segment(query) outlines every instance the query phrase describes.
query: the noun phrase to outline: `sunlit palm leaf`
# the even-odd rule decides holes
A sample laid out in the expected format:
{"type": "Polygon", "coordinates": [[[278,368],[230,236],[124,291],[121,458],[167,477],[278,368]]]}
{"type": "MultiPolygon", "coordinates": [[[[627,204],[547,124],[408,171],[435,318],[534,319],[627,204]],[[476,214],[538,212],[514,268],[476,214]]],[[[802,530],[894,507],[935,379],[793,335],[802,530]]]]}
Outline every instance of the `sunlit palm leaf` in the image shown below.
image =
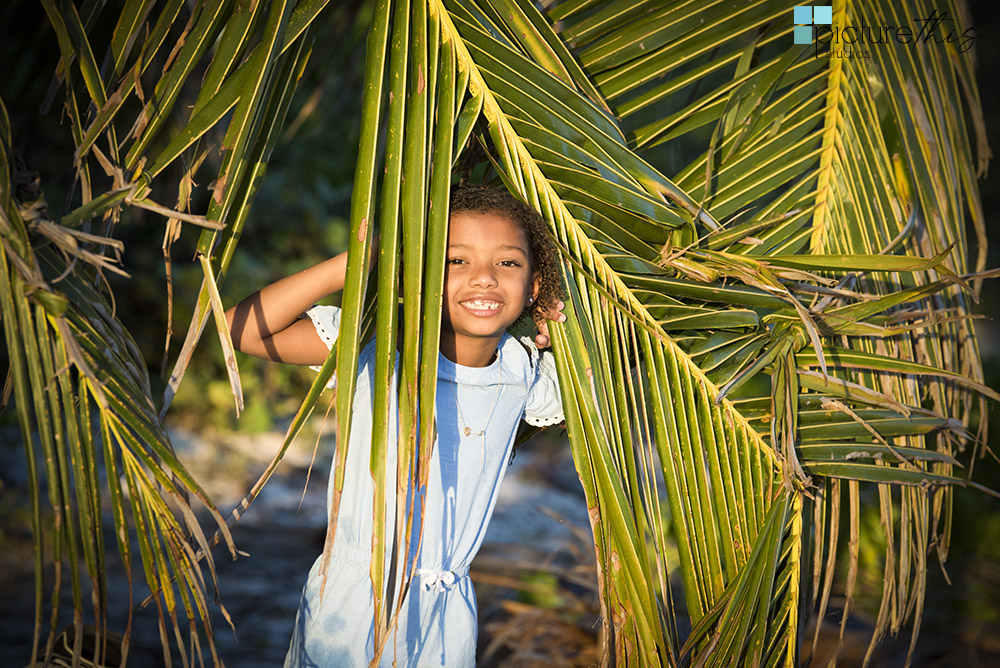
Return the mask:
{"type": "MultiPolygon", "coordinates": [[[[568,168],[581,163],[596,171],[587,173],[577,169],[572,175],[576,180],[576,192],[592,193],[600,190],[601,186],[593,176],[596,172],[605,178],[618,176],[617,181],[627,183],[627,175],[635,176],[636,164],[628,158],[619,168],[613,160],[621,154],[606,141],[617,133],[607,131],[594,135],[582,129],[587,125],[573,126],[573,119],[585,119],[587,114],[574,109],[573,96],[565,91],[556,99],[545,93],[545,89],[562,88],[558,82],[536,83],[531,80],[535,70],[529,63],[519,62],[514,52],[504,52],[503,58],[490,55],[493,44],[483,36],[490,31],[476,32],[466,12],[457,7],[458,26],[468,25],[471,32],[464,36],[469,40],[471,57],[483,71],[483,81],[495,91],[495,103],[498,110],[496,121],[489,114],[490,101],[487,97],[487,118],[493,121],[491,134],[499,156],[499,162],[508,173],[507,180],[511,187],[520,191],[527,200],[540,208],[554,223],[557,235],[563,238],[570,255],[580,252],[579,261],[583,269],[581,277],[585,279],[585,284],[601,284],[607,271],[592,251],[587,252],[587,244],[566,229],[568,216],[560,212],[560,203],[554,202],[551,194],[545,191],[549,188],[563,196],[570,191],[564,186],[560,188],[551,186],[539,178],[542,174],[551,178],[556,173],[551,163],[558,167],[560,162],[566,165],[567,155],[569,161],[568,168]],[[575,146],[568,150],[564,139],[553,139],[552,135],[572,136],[575,146]],[[538,154],[542,159],[535,161],[533,154],[538,154]],[[505,121],[510,123],[510,128],[504,128],[505,121]],[[596,182],[588,183],[588,176],[596,182]],[[555,132],[546,130],[555,127],[555,132]],[[537,168],[530,167],[533,161],[537,168]],[[596,145],[589,143],[596,140],[596,145]]],[[[713,140],[713,152],[718,150],[718,157],[712,157],[720,163],[710,171],[705,163],[688,171],[693,180],[687,187],[696,198],[700,196],[713,213],[712,217],[699,217],[698,222],[703,222],[712,229],[711,220],[720,218],[757,202],[761,193],[769,193],[808,170],[809,160],[814,160],[821,135],[808,132],[808,125],[803,126],[802,121],[812,122],[814,127],[825,120],[823,114],[816,114],[822,102],[831,103],[823,91],[825,84],[819,74],[822,69],[806,61],[795,67],[789,67],[801,55],[793,51],[778,51],[772,60],[767,60],[753,69],[747,67],[742,70],[747,73],[743,80],[737,80],[737,86],[724,89],[726,104],[717,108],[715,115],[701,122],[715,122],[718,118],[717,140],[713,140]],[[707,172],[717,183],[710,192],[698,186],[697,174],[703,179],[707,172]],[[763,169],[759,169],[759,161],[747,160],[752,155],[780,155],[781,159],[768,161],[763,169]],[[788,83],[778,84],[782,81],[787,82],[809,81],[808,88],[797,84],[788,89],[788,83]],[[782,109],[787,122],[781,124],[781,117],[774,114],[773,109],[782,109]],[[740,166],[744,163],[755,167],[751,170],[740,166]],[[788,92],[782,93],[783,85],[788,92]]],[[[791,293],[784,292],[786,304],[795,306],[791,318],[785,320],[785,328],[776,330],[772,334],[772,344],[764,349],[770,351],[786,351],[770,358],[775,369],[771,372],[775,382],[770,413],[773,417],[770,430],[761,432],[776,448],[780,439],[784,459],[790,466],[798,459],[794,448],[799,439],[808,439],[808,432],[799,426],[798,407],[799,384],[797,379],[799,372],[797,359],[789,356],[790,350],[802,347],[807,341],[803,334],[809,333],[815,346],[818,340],[813,317],[806,318],[805,312],[796,302],[791,293]],[[780,366],[775,363],[780,360],[784,360],[780,366]]],[[[805,214],[796,216],[789,208],[803,205],[787,195],[796,193],[795,187],[787,190],[787,194],[771,203],[771,208],[763,210],[761,217],[781,214],[777,228],[781,235],[769,234],[762,244],[757,243],[744,246],[745,251],[761,255],[773,256],[776,263],[780,263],[780,258],[773,255],[775,251],[782,252],[803,248],[808,239],[806,224],[812,220],[805,214]],[[780,205],[785,210],[773,208],[780,205]]],[[[589,62],[586,50],[580,52],[581,59],[593,74],[599,72],[601,67],[617,67],[616,73],[607,75],[602,79],[601,74],[595,74],[597,80],[610,87],[612,81],[622,81],[621,87],[613,90],[613,94],[621,94],[653,72],[655,59],[647,54],[638,54],[646,50],[649,33],[645,32],[633,63],[621,64],[631,60],[623,46],[624,57],[613,47],[609,52],[615,56],[598,55],[597,50],[590,52],[591,58],[589,62]]],[[[602,374],[597,370],[603,368],[610,372],[614,365],[608,352],[594,359],[594,351],[602,349],[601,334],[596,334],[586,340],[585,346],[590,355],[590,361],[583,363],[583,371],[593,374],[593,380],[572,387],[581,387],[581,399],[594,391],[582,392],[588,384],[594,385],[598,402],[603,402],[599,412],[606,418],[619,413],[620,402],[600,398],[607,390],[601,391],[602,386],[607,387],[622,386],[613,376],[604,376],[605,380],[601,383],[602,374]]],[[[714,276],[728,273],[751,285],[763,287],[773,294],[778,284],[760,272],[766,272],[765,266],[753,263],[745,264],[738,274],[731,273],[735,266],[727,267],[698,264],[693,267],[687,265],[696,277],[709,280],[714,276]]],[[[876,429],[857,413],[845,407],[845,411],[852,414],[850,431],[844,433],[843,438],[864,441],[871,440],[873,430],[880,439],[908,433],[910,425],[880,421],[876,429]]],[[[712,572],[722,574],[722,569],[717,565],[714,569],[704,564],[712,564],[712,549],[705,549],[702,557],[693,557],[687,568],[681,569],[688,585],[686,592],[691,606],[692,590],[698,590],[690,579],[696,579],[699,572],[704,581],[700,586],[708,586],[711,592],[712,572]]],[[[766,25],[778,18],[777,10],[765,8],[763,3],[744,9],[739,29],[743,30],[761,27],[766,31],[766,25]]],[[[900,471],[896,473],[880,472],[875,479],[859,467],[852,472],[859,478],[866,480],[876,479],[903,483],[922,479],[928,482],[937,476],[922,468],[909,472],[900,471]]],[[[689,31],[683,24],[673,26],[666,17],[673,8],[664,11],[666,30],[672,28],[692,43],[691,53],[695,54],[699,52],[694,44],[699,38],[704,42],[708,40],[699,27],[689,31]]],[[[620,289],[612,279],[604,283],[605,289],[594,295],[599,304],[606,304],[607,300],[616,298],[628,302],[628,292],[620,289]]],[[[606,234],[615,229],[614,223],[606,224],[592,224],[584,229],[595,235],[597,244],[608,250],[606,234]]],[[[659,76],[684,58],[678,57],[684,51],[672,51],[673,58],[661,57],[655,73],[659,76]]],[[[787,611],[797,610],[796,585],[789,588],[783,587],[775,591],[782,591],[788,602],[781,607],[787,611]]],[[[784,583],[796,582],[802,573],[798,561],[794,560],[786,567],[792,569],[780,578],[784,583]]],[[[618,232],[617,238],[622,240],[618,251],[644,252],[628,236],[618,232]]],[[[660,186],[667,180],[651,174],[643,168],[639,183],[647,187],[653,184],[660,186]]],[[[793,647],[797,633],[795,621],[776,637],[785,637],[786,648],[793,647]]],[[[670,199],[691,211],[685,204],[691,201],[670,188],[662,188],[670,199]]],[[[642,424],[642,415],[629,415],[629,420],[616,433],[627,433],[636,424],[642,424]]],[[[600,215],[600,206],[594,206],[592,197],[588,206],[573,208],[574,213],[580,215],[581,210],[591,209],[584,216],[600,215]]],[[[593,307],[585,312],[584,322],[593,323],[602,321],[597,315],[602,310],[593,307]]],[[[692,487],[684,490],[694,496],[687,496],[687,503],[692,503],[692,499],[697,498],[699,507],[704,509],[706,500],[704,495],[699,497],[692,487]]],[[[718,30],[719,22],[711,22],[711,17],[699,11],[698,16],[699,21],[711,24],[714,30],[718,30]]],[[[669,424],[684,423],[684,419],[677,419],[676,415],[664,415],[668,419],[656,421],[669,424]]],[[[697,464],[699,459],[698,448],[688,451],[687,459],[697,464]]],[[[627,350],[618,349],[616,359],[630,359],[638,356],[629,354],[627,350]]],[[[804,480],[804,473],[797,467],[791,471],[785,470],[784,475],[797,475],[804,480]]],[[[909,294],[899,300],[897,304],[919,299],[918,294],[909,294]]],[[[683,443],[684,437],[679,435],[674,437],[666,436],[663,441],[683,443]]],[[[854,257],[852,268],[864,268],[863,258],[854,257]]],[[[673,505],[679,511],[676,515],[682,516],[686,504],[678,502],[673,505]]],[[[888,303],[881,303],[876,311],[880,313],[893,306],[888,303]]],[[[903,371],[904,365],[900,364],[892,369],[883,367],[882,371],[903,371]]],[[[714,327],[726,327],[725,321],[720,318],[714,323],[714,327]]],[[[795,650],[786,652],[786,659],[794,660],[795,650]]],[[[915,249],[918,255],[928,256],[927,249],[915,249]]],[[[851,253],[874,251],[867,249],[851,248],[851,253]]],[[[891,270],[897,272],[904,267],[898,262],[891,270]]],[[[683,44],[671,43],[672,49],[683,49],[683,44]]],[[[718,43],[718,32],[712,32],[713,43],[718,43]]],[[[906,287],[907,283],[895,282],[896,289],[906,287]]],[[[586,309],[586,300],[582,297],[578,305],[586,309]]],[[[639,37],[631,42],[626,38],[621,44],[635,44],[639,37]]],[[[707,447],[703,437],[698,439],[700,447],[707,447]]],[[[809,266],[815,269],[823,266],[818,261],[809,266]]],[[[936,419],[939,426],[952,426],[948,423],[936,419]]],[[[597,123],[594,127],[601,127],[599,117],[591,116],[597,123]]],[[[683,402],[673,401],[670,406],[684,406],[683,402]]],[[[900,274],[905,282],[912,273],[900,274]]],[[[719,8],[720,12],[728,13],[725,20],[729,20],[728,9],[719,8]]],[[[919,268],[911,265],[905,268],[912,272],[919,268]]],[[[950,415],[948,411],[935,411],[939,415],[950,415]]],[[[628,336],[618,335],[617,340],[628,340],[628,336]]],[[[939,284],[933,288],[935,292],[945,286],[939,284]]],[[[875,309],[869,309],[868,316],[875,315],[875,309]]],[[[582,355],[582,351],[573,349],[574,355],[582,355]]],[[[666,468],[669,459],[660,458],[666,468]]],[[[757,368],[757,373],[769,367],[762,366],[757,368]]],[[[928,366],[920,371],[925,374],[930,370],[928,366]]],[[[768,639],[767,646],[773,646],[773,639],[768,639]]],[[[699,555],[699,550],[692,550],[690,554],[699,555]]],[[[875,123],[869,123],[868,127],[877,127],[875,123]]],[[[625,456],[626,470],[630,470],[625,456]]],[[[718,516],[718,512],[705,514],[718,516]]],[[[619,113],[628,113],[623,110],[619,107],[619,113]]],[[[795,512],[802,511],[800,504],[795,512]]],[[[870,375],[866,384],[872,383],[870,375]]],[[[615,437],[605,437],[614,442],[615,437]]],[[[800,198],[808,191],[801,191],[800,198]]],[[[707,331],[711,325],[703,325],[707,331]]],[[[831,132],[827,128],[825,137],[831,132]]],[[[693,435],[699,431],[688,431],[693,435]]],[[[613,452],[615,446],[609,442],[613,452]]],[[[648,22],[641,27],[648,28],[648,22]]],[[[707,446],[710,452],[714,446],[707,446]]],[[[796,548],[792,552],[802,552],[796,548]]],[[[605,249],[605,258],[609,255],[605,249]]],[[[657,387],[668,385],[661,383],[657,387]]],[[[797,613],[792,616],[799,619],[797,613]]],[[[733,563],[740,563],[733,558],[733,563]]],[[[609,9],[608,14],[615,13],[609,9]]],[[[800,516],[796,522],[802,521],[800,516]]]]}
{"type": "MultiPolygon", "coordinates": [[[[216,663],[206,588],[215,580],[210,543],[190,507],[194,499],[209,509],[235,556],[225,521],[201,488],[175,457],[153,402],[144,361],[108,302],[99,271],[122,272],[116,261],[123,247],[111,235],[124,207],[134,205],[168,216],[176,226],[186,221],[209,229],[204,243],[206,284],[195,329],[199,335],[210,305],[221,313],[214,282],[224,271],[306,59],[302,36],[325,2],[259,4],[219,3],[194,7],[190,16],[177,1],[158,7],[141,0],[130,0],[115,16],[93,2],[82,16],[72,3],[43,2],[62,56],[55,78],[66,87],[66,108],[77,150],[76,174],[82,201],[59,221],[50,220],[42,202],[15,198],[13,180],[23,178],[10,151],[10,127],[3,111],[0,196],[1,204],[3,318],[14,393],[31,472],[37,578],[35,660],[48,660],[58,619],[54,611],[49,641],[39,644],[45,587],[53,589],[52,608],[57,610],[63,571],[69,574],[78,638],[84,607],[79,579],[85,573],[94,586],[94,619],[100,635],[107,631],[102,498],[110,498],[116,539],[128,573],[135,558],[132,536],[137,534],[140,561],[158,606],[163,642],[178,642],[184,662],[201,653],[201,632],[216,663]],[[170,210],[149,200],[150,187],[181,152],[202,137],[232,108],[223,163],[207,217],[170,210]],[[208,72],[187,126],[178,131],[175,109],[187,82],[199,79],[207,65],[208,72]],[[44,504],[38,482],[44,467],[49,507],[56,520],[51,553],[43,549],[44,504]],[[172,30],[179,38],[161,77],[149,77],[151,64],[164,62],[162,48],[172,30]],[[47,558],[57,564],[54,584],[41,579],[47,558]],[[94,165],[111,188],[96,193],[94,165]],[[106,48],[111,76],[96,63],[106,48]],[[163,149],[161,138],[168,132],[178,138],[163,149]],[[209,243],[225,227],[224,245],[209,243]],[[94,220],[101,222],[101,234],[88,231],[94,220]],[[186,626],[194,635],[186,642],[180,632],[186,626]],[[222,256],[208,261],[218,245],[222,256]],[[208,580],[201,571],[206,560],[208,580]]],[[[239,402],[238,377],[225,325],[218,325],[239,402]]],[[[186,208],[191,189],[181,180],[179,208],[186,208]]],[[[183,355],[176,374],[178,380],[188,359],[183,355]]]]}
{"type": "MultiPolygon", "coordinates": [[[[56,517],[52,557],[60,570],[65,559],[76,609],[82,610],[78,545],[82,545],[84,569],[99,595],[94,601],[94,614],[99,630],[106,625],[101,478],[97,460],[105,467],[114,513],[115,533],[124,562],[131,565],[130,528],[122,505],[126,497],[132,503],[132,518],[143,526],[149,539],[139,545],[150,588],[161,594],[172,612],[175,582],[190,620],[201,620],[211,636],[205,590],[196,550],[208,555],[208,542],[186,499],[191,494],[213,513],[224,531],[223,519],[202,489],[176,459],[152,405],[145,366],[130,338],[100,294],[87,284],[88,274],[79,271],[60,281],[58,293],[51,293],[50,280],[66,270],[66,259],[45,248],[26,258],[13,254],[9,240],[26,228],[15,205],[1,213],[9,235],[4,235],[2,290],[4,301],[4,325],[26,453],[31,463],[35,456],[33,425],[37,425],[48,485],[48,502],[56,517]],[[96,442],[92,437],[91,407],[95,405],[102,438],[96,442]],[[168,498],[180,515],[167,505],[168,498]],[[35,294],[29,299],[28,286],[35,294]]],[[[31,479],[34,517],[42,517],[37,476],[31,479]]],[[[39,541],[35,565],[41,577],[44,559],[41,525],[34,526],[39,541]]],[[[52,587],[57,605],[62,578],[56,577],[52,587]]],[[[36,624],[41,624],[42,607],[37,608],[36,624]]]]}

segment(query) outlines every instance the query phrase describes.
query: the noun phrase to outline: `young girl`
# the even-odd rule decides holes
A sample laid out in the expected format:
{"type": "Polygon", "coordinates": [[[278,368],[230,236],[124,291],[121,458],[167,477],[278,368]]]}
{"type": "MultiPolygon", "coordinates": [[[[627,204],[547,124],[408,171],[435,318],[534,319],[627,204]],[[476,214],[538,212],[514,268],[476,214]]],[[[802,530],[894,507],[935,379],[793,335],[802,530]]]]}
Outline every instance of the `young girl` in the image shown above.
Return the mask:
{"type": "MultiPolygon", "coordinates": [[[[423,515],[423,535],[418,552],[415,537],[406,566],[417,566],[395,627],[390,629],[381,666],[470,668],[475,665],[477,618],[475,596],[468,574],[469,564],[482,543],[521,418],[539,427],[564,420],[551,354],[539,358],[538,348],[548,345],[546,317],[564,322],[556,254],[539,214],[502,190],[463,184],[452,191],[444,290],[436,410],[437,441],[434,446],[427,489],[415,502],[415,526],[423,515]],[[527,312],[540,324],[536,339],[515,340],[504,331],[527,312]]],[[[369,469],[374,341],[361,352],[346,475],[332,554],[324,591],[320,557],[312,566],[300,605],[285,667],[367,667],[374,656],[374,610],[370,574],[373,486],[369,469]]],[[[272,284],[242,301],[227,313],[236,349],[266,359],[301,364],[322,365],[337,336],[340,311],[334,307],[308,306],[344,286],[346,253],[272,284]]],[[[396,471],[396,451],[390,446],[386,470],[396,471]]],[[[395,498],[387,498],[386,518],[395,516],[395,498]]],[[[390,442],[394,442],[398,425],[390,425],[390,442]]],[[[396,565],[397,577],[409,571],[396,565]]]]}

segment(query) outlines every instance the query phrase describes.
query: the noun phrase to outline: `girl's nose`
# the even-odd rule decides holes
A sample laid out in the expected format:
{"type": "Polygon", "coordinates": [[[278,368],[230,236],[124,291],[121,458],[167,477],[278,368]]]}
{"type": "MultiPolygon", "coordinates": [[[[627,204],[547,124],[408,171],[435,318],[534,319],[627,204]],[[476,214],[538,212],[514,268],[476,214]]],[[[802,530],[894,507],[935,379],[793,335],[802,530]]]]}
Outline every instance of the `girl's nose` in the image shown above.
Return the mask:
{"type": "Polygon", "coordinates": [[[497,285],[497,281],[494,269],[492,265],[486,264],[476,268],[471,277],[470,284],[479,287],[492,287],[497,285]]]}

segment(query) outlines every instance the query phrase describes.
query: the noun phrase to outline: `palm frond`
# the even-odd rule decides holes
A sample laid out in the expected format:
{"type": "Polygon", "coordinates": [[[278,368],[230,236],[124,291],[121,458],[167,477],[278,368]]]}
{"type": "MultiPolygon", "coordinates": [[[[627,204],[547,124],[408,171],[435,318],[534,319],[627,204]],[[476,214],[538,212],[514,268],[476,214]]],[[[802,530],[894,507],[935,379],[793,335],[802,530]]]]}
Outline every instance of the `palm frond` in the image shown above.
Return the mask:
{"type": "MultiPolygon", "coordinates": [[[[157,605],[163,640],[178,642],[185,665],[200,652],[202,634],[216,664],[207,590],[216,586],[211,544],[221,538],[236,555],[224,517],[175,455],[153,399],[144,359],[115,312],[102,272],[125,274],[119,263],[123,248],[113,231],[129,206],[153,211],[175,226],[189,223],[204,228],[203,259],[206,281],[195,329],[199,334],[209,309],[222,313],[215,282],[221,279],[308,54],[304,33],[324,3],[275,4],[213,3],[184,11],[181,1],[155,6],[142,0],[129,0],[116,15],[96,4],[79,11],[73,3],[42,3],[57,40],[61,58],[54,79],[66,92],[65,108],[76,148],[75,174],[80,200],[68,214],[53,221],[37,187],[30,184],[11,150],[11,129],[3,105],[0,168],[3,320],[15,399],[31,475],[32,520],[36,539],[36,630],[32,663],[50,660],[64,572],[73,591],[75,638],[82,638],[84,601],[81,577],[92,581],[94,625],[99,637],[108,637],[102,503],[109,500],[119,553],[129,574],[137,553],[157,605]],[[177,212],[156,203],[149,196],[181,152],[203,139],[232,110],[224,142],[227,148],[211,209],[205,216],[187,213],[191,172],[179,183],[177,212]],[[182,130],[175,126],[184,88],[207,68],[202,93],[182,130]],[[194,506],[204,506],[219,529],[210,540],[196,517],[194,506]],[[52,589],[51,632],[43,640],[44,590],[52,589]],[[54,517],[51,550],[45,549],[45,516],[54,517]],[[53,582],[43,581],[44,564],[51,559],[57,566],[53,582]],[[47,479],[47,504],[38,480],[47,479]],[[154,71],[156,62],[165,68],[161,78],[154,71]],[[185,642],[182,627],[194,634],[185,642]]],[[[232,371],[233,385],[239,407],[239,380],[225,323],[215,322],[232,371]]],[[[175,389],[188,359],[182,354],[171,389],[175,389]]]]}

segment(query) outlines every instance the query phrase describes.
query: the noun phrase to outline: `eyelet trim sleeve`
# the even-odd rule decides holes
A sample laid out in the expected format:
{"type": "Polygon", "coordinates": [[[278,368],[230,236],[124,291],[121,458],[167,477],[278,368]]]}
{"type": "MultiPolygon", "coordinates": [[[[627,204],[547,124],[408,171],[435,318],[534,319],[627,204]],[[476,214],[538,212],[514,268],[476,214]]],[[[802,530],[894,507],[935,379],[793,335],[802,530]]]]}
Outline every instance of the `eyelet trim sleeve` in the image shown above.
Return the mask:
{"type": "MultiPolygon", "coordinates": [[[[313,324],[318,335],[328,349],[332,349],[337,340],[341,319],[341,311],[338,307],[326,305],[317,305],[306,311],[305,316],[309,318],[313,324]]],[[[336,377],[333,376],[327,386],[329,388],[336,388],[336,377]]],[[[321,366],[310,366],[315,372],[320,370],[321,366]]]]}
{"type": "Polygon", "coordinates": [[[551,352],[545,351],[540,354],[532,341],[523,339],[531,351],[531,361],[536,373],[535,381],[529,390],[525,410],[524,420],[531,425],[540,427],[554,425],[565,421],[554,357],[551,352]]]}
{"type": "Polygon", "coordinates": [[[312,322],[318,334],[329,350],[333,348],[338,336],[341,318],[341,311],[337,306],[317,305],[306,311],[305,314],[312,322]]]}

